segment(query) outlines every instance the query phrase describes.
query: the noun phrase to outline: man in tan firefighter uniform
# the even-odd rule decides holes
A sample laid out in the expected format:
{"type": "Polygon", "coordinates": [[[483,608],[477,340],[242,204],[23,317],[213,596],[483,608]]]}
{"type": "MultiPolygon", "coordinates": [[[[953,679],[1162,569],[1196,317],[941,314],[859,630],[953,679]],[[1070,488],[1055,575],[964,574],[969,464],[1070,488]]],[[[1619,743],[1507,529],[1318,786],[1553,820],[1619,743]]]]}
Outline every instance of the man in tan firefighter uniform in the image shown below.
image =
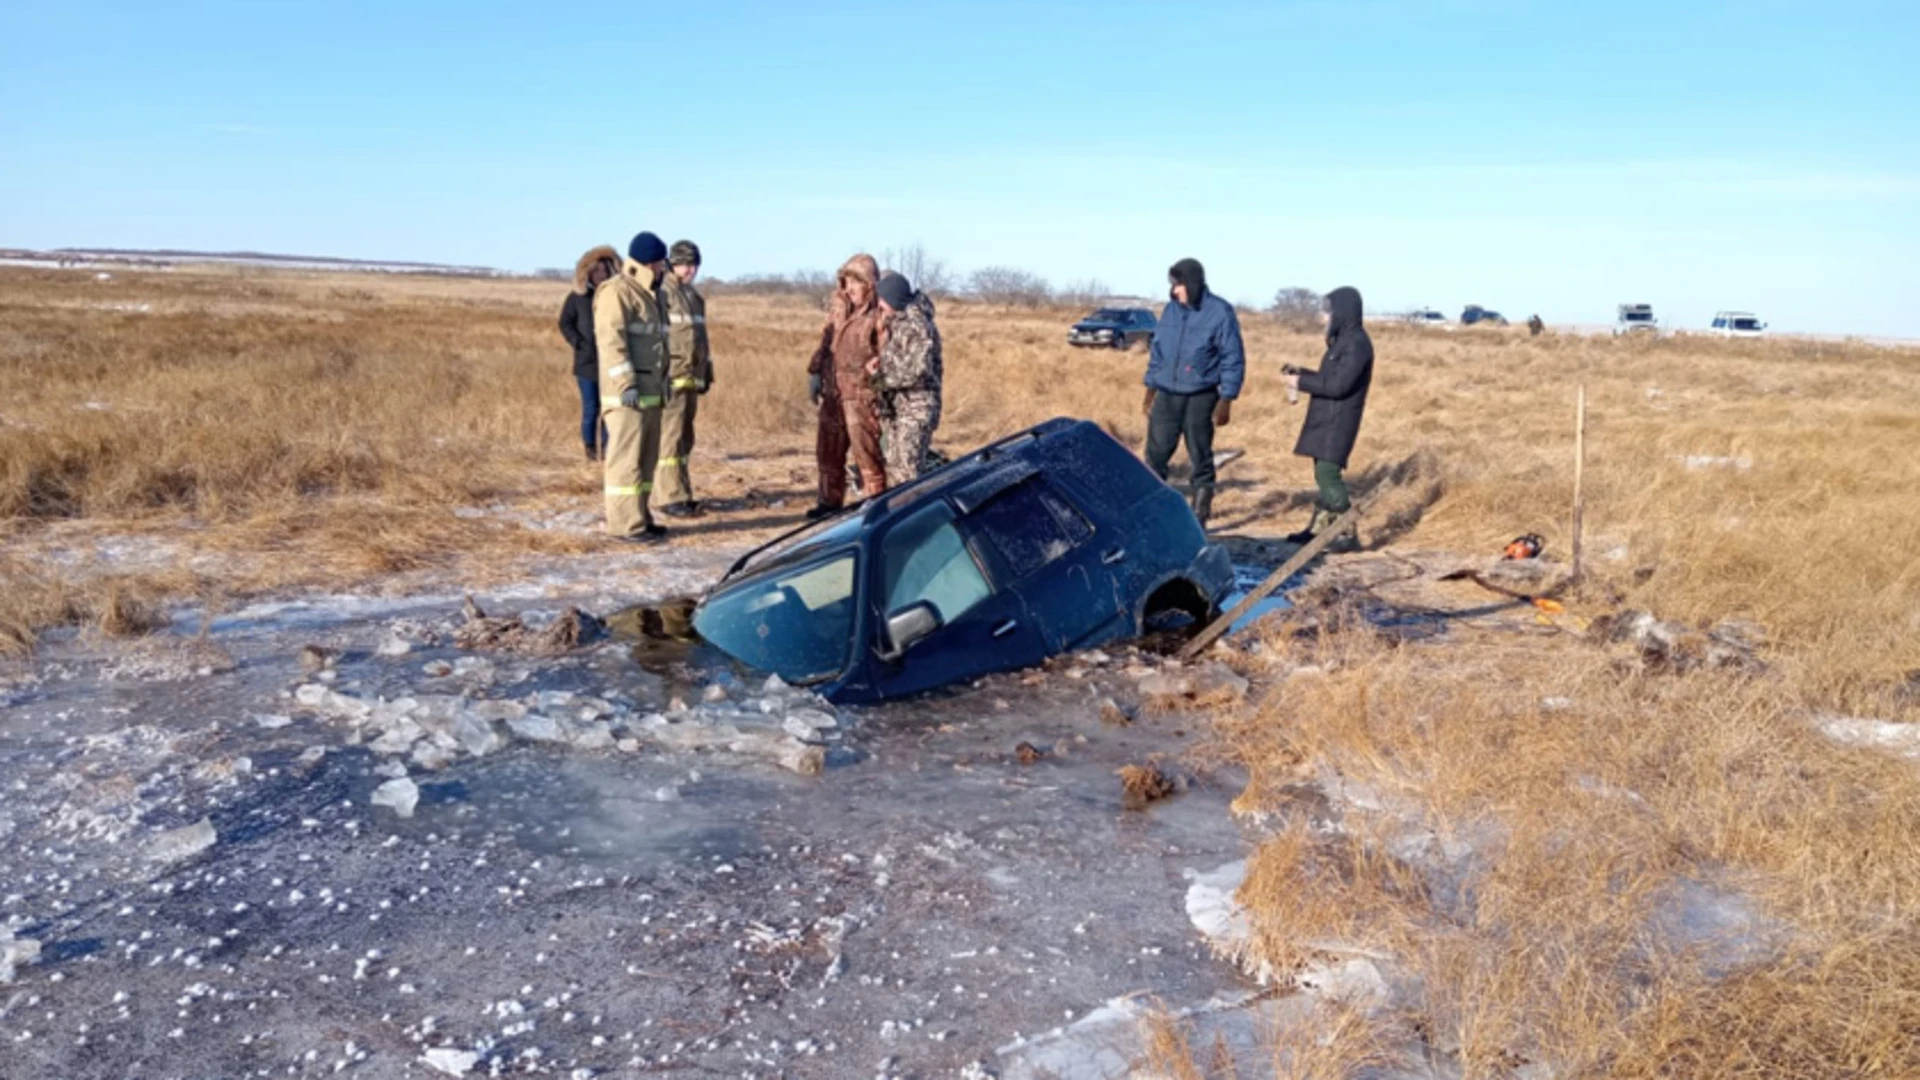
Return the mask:
{"type": "Polygon", "coordinates": [[[667,399],[663,413],[663,450],[654,479],[664,513],[678,518],[691,517],[701,512],[691,486],[689,459],[695,444],[695,421],[699,399],[712,385],[712,368],[703,298],[693,285],[701,267],[701,250],[690,240],[675,241],[670,250],[669,269],[660,289],[668,323],[669,378],[667,399]]]}
{"type": "Polygon", "coordinates": [[[593,306],[600,377],[601,406],[607,430],[604,483],[607,530],[616,539],[639,542],[659,540],[668,531],[651,519],[649,499],[661,447],[661,419],[667,382],[667,322],[659,289],[667,271],[667,247],[655,234],[643,231],[633,238],[620,273],[597,286],[593,306]]]}

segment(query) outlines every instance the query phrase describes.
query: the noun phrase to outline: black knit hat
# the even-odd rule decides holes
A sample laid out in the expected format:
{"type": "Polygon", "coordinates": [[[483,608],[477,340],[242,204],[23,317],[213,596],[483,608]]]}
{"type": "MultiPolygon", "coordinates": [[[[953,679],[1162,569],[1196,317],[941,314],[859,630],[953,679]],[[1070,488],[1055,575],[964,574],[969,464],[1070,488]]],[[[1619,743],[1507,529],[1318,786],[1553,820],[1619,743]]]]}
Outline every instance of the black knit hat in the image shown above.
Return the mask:
{"type": "Polygon", "coordinates": [[[666,260],[668,253],[665,243],[656,235],[650,232],[643,231],[633,238],[628,249],[628,256],[637,263],[650,264],[666,260]]]}
{"type": "Polygon", "coordinates": [[[911,302],[915,292],[907,278],[894,271],[888,271],[879,278],[876,288],[879,298],[895,311],[904,310],[911,302]]]}
{"type": "Polygon", "coordinates": [[[692,241],[683,239],[675,242],[671,247],[669,257],[670,265],[688,265],[697,267],[701,265],[702,259],[699,247],[692,241]]]}

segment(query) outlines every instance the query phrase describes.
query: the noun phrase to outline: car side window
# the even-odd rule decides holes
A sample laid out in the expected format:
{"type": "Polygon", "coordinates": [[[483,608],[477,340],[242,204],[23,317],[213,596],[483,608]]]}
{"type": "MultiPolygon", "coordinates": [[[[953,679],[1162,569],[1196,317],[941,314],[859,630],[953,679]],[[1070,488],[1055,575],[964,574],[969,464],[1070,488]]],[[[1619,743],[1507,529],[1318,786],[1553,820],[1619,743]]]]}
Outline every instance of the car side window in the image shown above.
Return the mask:
{"type": "Polygon", "coordinates": [[[1006,572],[1009,584],[1017,582],[1066,554],[1090,537],[1094,530],[1087,517],[1042,478],[1034,477],[994,497],[968,518],[968,526],[982,537],[1006,572]]]}
{"type": "Polygon", "coordinates": [[[982,571],[954,525],[954,513],[944,500],[927,505],[894,526],[881,543],[885,590],[884,615],[889,616],[920,601],[930,602],[944,623],[951,624],[992,592],[982,571]]]}

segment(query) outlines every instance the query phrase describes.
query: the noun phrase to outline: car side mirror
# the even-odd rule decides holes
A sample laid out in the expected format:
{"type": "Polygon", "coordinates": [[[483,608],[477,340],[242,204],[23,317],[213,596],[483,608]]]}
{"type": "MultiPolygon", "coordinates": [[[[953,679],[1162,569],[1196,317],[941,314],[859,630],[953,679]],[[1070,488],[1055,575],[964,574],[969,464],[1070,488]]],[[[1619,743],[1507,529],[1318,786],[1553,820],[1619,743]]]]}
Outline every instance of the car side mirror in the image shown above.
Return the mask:
{"type": "Polygon", "coordinates": [[[896,660],[915,644],[942,628],[943,621],[934,605],[928,601],[921,601],[888,615],[886,623],[887,651],[882,655],[885,660],[896,660]]]}

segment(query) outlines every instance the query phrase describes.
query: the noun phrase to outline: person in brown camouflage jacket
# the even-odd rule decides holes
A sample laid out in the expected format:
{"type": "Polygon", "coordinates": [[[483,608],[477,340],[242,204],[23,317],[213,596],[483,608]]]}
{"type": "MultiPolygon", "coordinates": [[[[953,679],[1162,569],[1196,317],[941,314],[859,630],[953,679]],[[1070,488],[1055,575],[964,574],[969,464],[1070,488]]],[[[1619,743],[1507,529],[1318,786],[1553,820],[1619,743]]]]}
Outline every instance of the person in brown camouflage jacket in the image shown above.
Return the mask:
{"type": "Polygon", "coordinates": [[[880,278],[877,289],[882,310],[880,353],[866,367],[877,393],[888,479],[895,486],[919,477],[941,415],[942,347],[931,298],[915,290],[904,276],[890,271],[880,278]]]}

